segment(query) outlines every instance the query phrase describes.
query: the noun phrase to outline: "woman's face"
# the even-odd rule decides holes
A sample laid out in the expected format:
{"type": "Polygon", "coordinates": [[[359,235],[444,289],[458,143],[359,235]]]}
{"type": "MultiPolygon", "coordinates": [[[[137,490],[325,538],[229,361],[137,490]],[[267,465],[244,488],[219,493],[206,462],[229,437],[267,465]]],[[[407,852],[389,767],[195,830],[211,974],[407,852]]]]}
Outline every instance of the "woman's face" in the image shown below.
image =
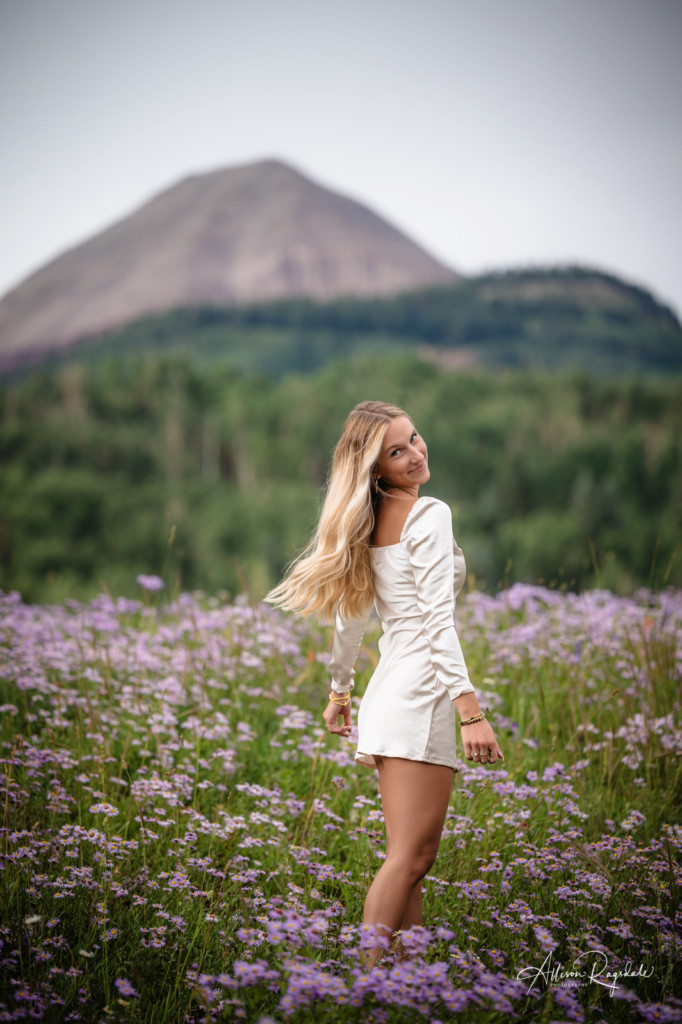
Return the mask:
{"type": "Polygon", "coordinates": [[[430,476],[427,447],[408,417],[403,416],[393,419],[385,435],[380,456],[375,469],[380,476],[382,486],[394,486],[417,493],[419,485],[427,482],[430,476]]]}

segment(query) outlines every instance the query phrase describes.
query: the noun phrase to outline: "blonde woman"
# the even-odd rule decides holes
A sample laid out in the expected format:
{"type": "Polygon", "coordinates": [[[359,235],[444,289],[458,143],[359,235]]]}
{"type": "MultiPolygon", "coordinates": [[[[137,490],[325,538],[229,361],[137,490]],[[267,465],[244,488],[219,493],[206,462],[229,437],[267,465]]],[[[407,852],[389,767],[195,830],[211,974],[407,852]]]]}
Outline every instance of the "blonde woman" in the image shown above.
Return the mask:
{"type": "MultiPolygon", "coordinates": [[[[504,757],[491,727],[481,711],[469,677],[454,624],[455,598],[465,579],[464,556],[453,540],[450,507],[433,497],[419,497],[419,488],[429,480],[427,447],[405,411],[382,402],[362,402],[350,413],[334,453],[332,472],[314,539],[267,599],[290,611],[336,621],[330,662],[331,694],[323,718],[330,733],[349,735],[352,723],[350,698],[356,661],[373,603],[381,620],[380,659],[359,708],[356,761],[377,768],[387,841],[386,858],[367,893],[363,921],[390,935],[422,923],[421,882],[435,861],[457,767],[456,738],[457,710],[466,759],[489,765],[504,757]]],[[[382,953],[379,946],[369,954],[374,963],[382,953]]]]}

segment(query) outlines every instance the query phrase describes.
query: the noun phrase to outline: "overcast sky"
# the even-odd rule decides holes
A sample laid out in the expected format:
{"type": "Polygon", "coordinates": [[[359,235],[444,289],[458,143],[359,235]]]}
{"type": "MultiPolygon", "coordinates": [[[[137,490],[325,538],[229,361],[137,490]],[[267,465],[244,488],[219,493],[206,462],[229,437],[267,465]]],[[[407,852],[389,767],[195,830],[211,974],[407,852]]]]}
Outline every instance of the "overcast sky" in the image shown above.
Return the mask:
{"type": "Polygon", "coordinates": [[[682,146],[680,123],[682,88],[682,0],[206,0],[0,0],[1,294],[55,255],[106,227],[185,175],[274,156],[285,160],[323,184],[365,202],[451,266],[465,273],[510,266],[576,262],[613,272],[646,287],[682,314],[682,146]]]}

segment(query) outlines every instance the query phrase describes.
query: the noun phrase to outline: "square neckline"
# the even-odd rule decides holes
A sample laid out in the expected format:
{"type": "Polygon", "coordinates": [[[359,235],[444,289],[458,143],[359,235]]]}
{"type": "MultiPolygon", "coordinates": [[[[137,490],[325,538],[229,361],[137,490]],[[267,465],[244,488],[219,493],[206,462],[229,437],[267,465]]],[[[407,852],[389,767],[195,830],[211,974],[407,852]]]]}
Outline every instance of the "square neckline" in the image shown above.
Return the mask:
{"type": "Polygon", "coordinates": [[[405,532],[417,506],[422,500],[428,499],[429,496],[424,495],[417,498],[410,510],[403,525],[399,540],[395,543],[384,545],[369,545],[370,551],[380,551],[399,547],[402,543],[404,538],[405,532]]]}

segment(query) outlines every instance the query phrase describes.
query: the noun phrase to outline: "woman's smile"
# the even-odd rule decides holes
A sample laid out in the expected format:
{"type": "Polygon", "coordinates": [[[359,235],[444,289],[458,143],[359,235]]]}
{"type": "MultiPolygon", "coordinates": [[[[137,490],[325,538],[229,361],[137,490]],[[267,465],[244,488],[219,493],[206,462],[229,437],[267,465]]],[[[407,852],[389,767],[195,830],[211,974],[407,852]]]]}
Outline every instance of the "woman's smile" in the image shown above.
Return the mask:
{"type": "Polygon", "coordinates": [[[409,488],[416,498],[418,486],[430,478],[427,446],[408,417],[402,416],[394,419],[386,433],[382,451],[377,462],[377,472],[384,487],[409,488]]]}

